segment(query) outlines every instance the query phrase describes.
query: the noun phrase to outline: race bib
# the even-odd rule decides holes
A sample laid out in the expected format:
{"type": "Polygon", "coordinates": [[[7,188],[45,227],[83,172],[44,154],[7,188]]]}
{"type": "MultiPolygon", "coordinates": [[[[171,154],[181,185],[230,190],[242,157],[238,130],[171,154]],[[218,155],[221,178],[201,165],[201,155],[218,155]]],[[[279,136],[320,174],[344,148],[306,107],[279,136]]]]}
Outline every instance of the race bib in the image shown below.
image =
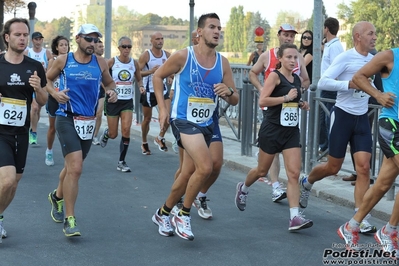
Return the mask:
{"type": "Polygon", "coordinates": [[[282,104],[282,108],[280,116],[280,124],[283,126],[290,127],[294,127],[298,125],[299,116],[298,113],[298,103],[294,102],[290,102],[292,103],[284,103],[282,104]]]}
{"type": "Polygon", "coordinates": [[[4,125],[21,127],[25,125],[27,114],[27,109],[26,100],[22,100],[4,97],[1,97],[0,110],[0,124],[4,125]]]}
{"type": "Polygon", "coordinates": [[[95,125],[96,117],[94,116],[90,117],[82,116],[74,116],[74,123],[75,129],[81,140],[91,140],[93,136],[95,125]]]}
{"type": "Polygon", "coordinates": [[[189,97],[188,99],[187,112],[187,120],[197,124],[207,122],[212,116],[216,107],[216,104],[212,99],[208,98],[189,97]]]}
{"type": "Polygon", "coordinates": [[[133,86],[131,82],[123,82],[122,84],[118,82],[115,91],[117,92],[118,96],[118,100],[128,100],[133,98],[133,86]]]}

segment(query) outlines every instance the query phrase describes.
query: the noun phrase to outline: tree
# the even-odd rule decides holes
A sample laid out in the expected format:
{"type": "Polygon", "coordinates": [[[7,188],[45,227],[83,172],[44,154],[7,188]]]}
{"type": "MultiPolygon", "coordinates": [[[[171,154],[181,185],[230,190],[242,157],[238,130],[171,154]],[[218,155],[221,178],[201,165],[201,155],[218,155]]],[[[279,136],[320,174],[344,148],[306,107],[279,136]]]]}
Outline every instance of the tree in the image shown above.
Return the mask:
{"type": "Polygon", "coordinates": [[[263,36],[264,40],[265,47],[267,46],[270,40],[270,26],[267,20],[261,17],[261,15],[258,10],[256,13],[251,13],[246,15],[251,17],[250,18],[250,24],[247,31],[248,32],[247,39],[247,43],[248,43],[246,51],[251,52],[255,50],[256,48],[256,44],[254,41],[256,34],[255,35],[255,30],[258,26],[259,27],[263,28],[264,32],[263,36]]]}
{"type": "MultiPolygon", "coordinates": [[[[338,5],[338,12],[339,18],[343,19],[345,27],[351,29],[356,22],[361,21],[368,21],[375,26],[378,37],[376,43],[376,50],[383,50],[398,46],[399,40],[399,31],[397,18],[399,14],[399,0],[358,0],[351,2],[350,6],[343,4],[338,5]]],[[[349,33],[344,37],[347,42],[347,47],[353,47],[353,44],[351,40],[351,34],[349,33]]]]}
{"type": "Polygon", "coordinates": [[[5,0],[4,3],[4,11],[6,14],[13,13],[15,18],[16,14],[17,9],[19,9],[23,7],[25,7],[26,4],[25,1],[21,0],[5,0]]]}
{"type": "Polygon", "coordinates": [[[244,17],[243,6],[236,7],[232,7],[229,20],[227,23],[224,39],[224,46],[228,52],[242,52],[246,50],[245,45],[247,41],[245,40],[244,27],[244,17]]]}

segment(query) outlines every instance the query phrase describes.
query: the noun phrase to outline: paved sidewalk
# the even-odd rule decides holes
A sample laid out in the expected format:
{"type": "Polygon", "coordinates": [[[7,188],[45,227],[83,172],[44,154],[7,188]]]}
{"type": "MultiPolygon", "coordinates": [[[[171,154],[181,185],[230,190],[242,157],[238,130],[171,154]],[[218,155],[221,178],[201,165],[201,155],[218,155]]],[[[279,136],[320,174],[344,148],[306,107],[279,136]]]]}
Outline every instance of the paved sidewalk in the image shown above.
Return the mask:
{"type": "MultiPolygon", "coordinates": [[[[354,187],[348,182],[342,181],[342,177],[346,176],[349,174],[341,171],[335,176],[328,177],[318,182],[313,186],[312,195],[337,204],[351,208],[354,208],[354,199],[353,195],[354,191],[354,187]]],[[[255,155],[257,148],[252,149],[253,157],[245,156],[241,156],[241,143],[232,139],[236,139],[235,135],[229,127],[221,125],[220,128],[222,133],[224,145],[224,161],[225,165],[243,172],[243,180],[245,175],[251,168],[256,167],[257,163],[255,155]]],[[[393,207],[394,201],[388,201],[385,196],[371,212],[371,215],[382,220],[388,221],[393,207]]],[[[159,124],[157,120],[153,119],[150,126],[149,136],[148,140],[151,150],[156,148],[153,143],[153,139],[159,132],[159,124]]],[[[141,128],[137,121],[133,121],[131,134],[138,136],[141,136],[141,128]]],[[[280,154],[281,164],[280,181],[286,184],[287,180],[285,172],[283,157],[280,154]]],[[[169,129],[165,137],[169,150],[173,152],[172,148],[172,144],[174,137],[169,129]]],[[[348,153],[345,159],[343,168],[348,169],[352,169],[352,162],[349,154],[348,153]]],[[[313,196],[309,201],[316,200],[313,196]]],[[[104,120],[103,125],[106,125],[106,120],[104,120]]]]}

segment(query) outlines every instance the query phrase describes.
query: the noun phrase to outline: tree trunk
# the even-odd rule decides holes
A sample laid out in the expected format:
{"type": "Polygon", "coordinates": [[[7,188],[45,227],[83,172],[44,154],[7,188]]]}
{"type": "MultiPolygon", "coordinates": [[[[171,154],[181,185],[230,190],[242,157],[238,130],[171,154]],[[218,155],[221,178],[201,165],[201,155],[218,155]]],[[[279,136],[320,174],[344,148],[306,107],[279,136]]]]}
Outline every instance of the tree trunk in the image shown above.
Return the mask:
{"type": "MultiPolygon", "coordinates": [[[[0,32],[4,31],[3,30],[4,22],[4,0],[0,0],[0,32]]],[[[2,52],[5,48],[5,46],[4,41],[2,37],[0,37],[0,49],[2,52]]]]}

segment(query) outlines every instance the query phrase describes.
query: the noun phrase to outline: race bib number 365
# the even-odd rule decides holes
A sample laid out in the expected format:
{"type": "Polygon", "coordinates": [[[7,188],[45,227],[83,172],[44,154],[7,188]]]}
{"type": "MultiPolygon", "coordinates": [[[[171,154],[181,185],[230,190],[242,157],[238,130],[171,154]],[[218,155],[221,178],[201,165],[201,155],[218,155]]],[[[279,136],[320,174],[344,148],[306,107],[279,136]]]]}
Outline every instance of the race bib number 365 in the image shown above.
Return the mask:
{"type": "Polygon", "coordinates": [[[207,122],[212,116],[216,107],[215,103],[212,99],[208,98],[189,97],[188,99],[187,112],[187,120],[197,124],[207,122]]]}
{"type": "Polygon", "coordinates": [[[1,97],[0,110],[0,124],[4,125],[21,127],[25,125],[25,123],[27,115],[27,107],[26,102],[25,100],[13,99],[14,98],[1,97]]]}
{"type": "Polygon", "coordinates": [[[280,123],[282,126],[293,127],[297,126],[298,124],[299,117],[298,116],[298,103],[294,102],[290,103],[283,103],[281,112],[280,117],[280,123]]]}
{"type": "Polygon", "coordinates": [[[95,116],[91,117],[79,116],[75,116],[74,119],[74,123],[75,129],[77,133],[82,140],[90,140],[92,139],[95,127],[95,116]]]}

